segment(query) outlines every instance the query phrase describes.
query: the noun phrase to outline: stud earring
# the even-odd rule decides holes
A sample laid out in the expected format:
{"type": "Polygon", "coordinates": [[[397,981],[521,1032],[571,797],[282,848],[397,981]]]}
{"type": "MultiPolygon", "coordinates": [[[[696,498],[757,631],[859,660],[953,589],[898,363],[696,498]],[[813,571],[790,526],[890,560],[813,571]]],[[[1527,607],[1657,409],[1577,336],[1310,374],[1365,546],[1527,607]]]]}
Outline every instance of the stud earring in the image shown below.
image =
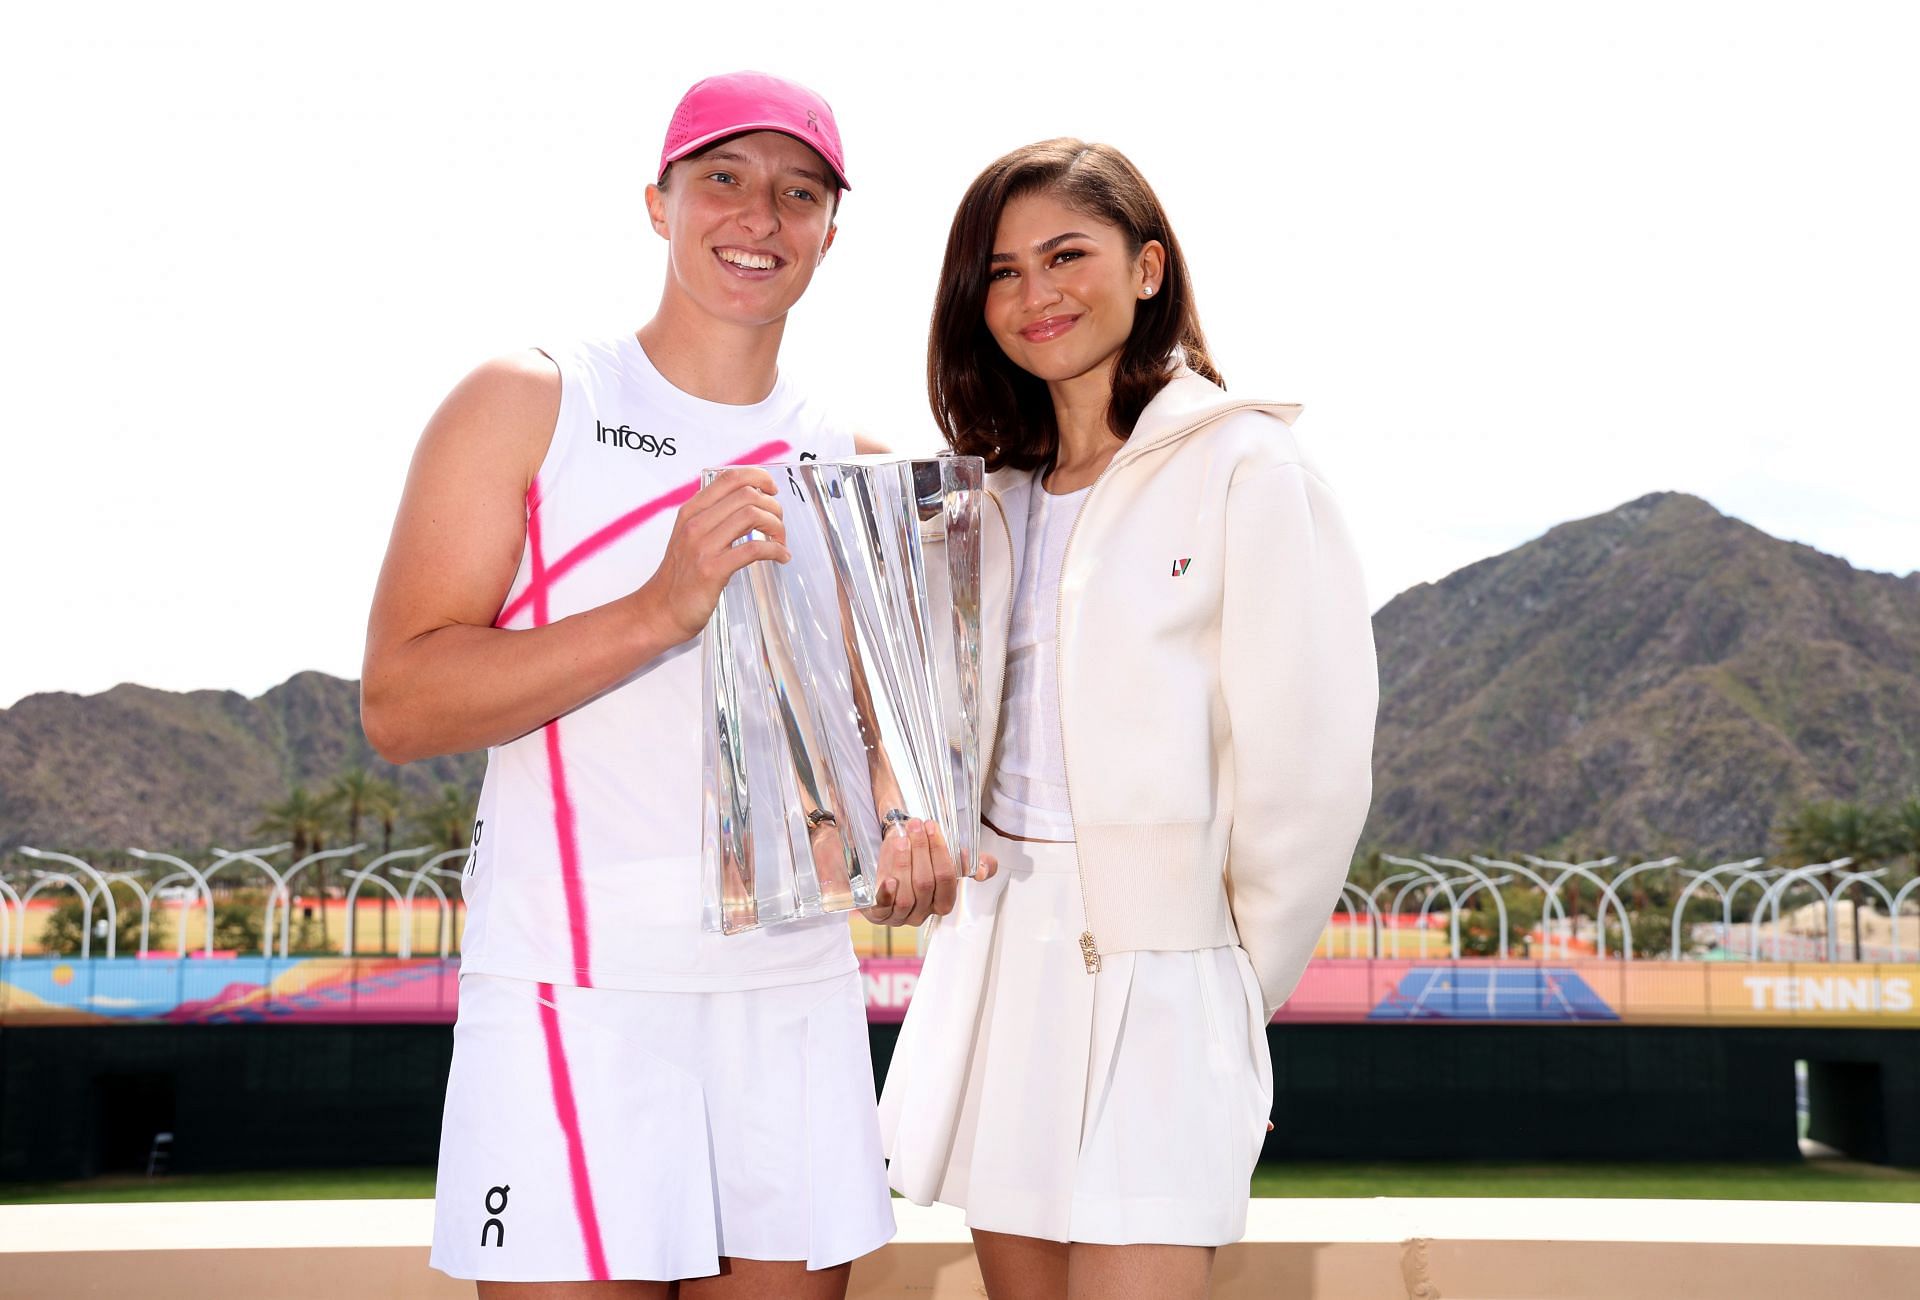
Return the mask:
{"type": "Polygon", "coordinates": [[[1155,286],[1149,285],[1143,289],[1142,294],[1143,297],[1151,297],[1155,291],[1155,286]]]}

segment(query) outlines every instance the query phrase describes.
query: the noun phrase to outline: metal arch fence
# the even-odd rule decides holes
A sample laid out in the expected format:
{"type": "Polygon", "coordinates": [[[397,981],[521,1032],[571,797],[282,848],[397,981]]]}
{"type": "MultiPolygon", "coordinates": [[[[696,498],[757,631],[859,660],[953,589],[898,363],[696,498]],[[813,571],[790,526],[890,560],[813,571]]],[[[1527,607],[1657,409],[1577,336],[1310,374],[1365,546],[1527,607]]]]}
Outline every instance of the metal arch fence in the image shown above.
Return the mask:
{"type": "MultiPolygon", "coordinates": [[[[139,937],[132,956],[147,961],[166,957],[152,948],[154,904],[171,903],[177,932],[174,958],[187,958],[187,932],[197,910],[201,934],[197,955],[203,959],[215,957],[216,902],[215,882],[223,871],[249,869],[259,874],[264,894],[259,921],[259,957],[273,959],[277,942],[279,960],[292,961],[290,923],[298,874],[319,862],[351,856],[366,850],[364,843],[312,853],[282,870],[266,859],[293,846],[285,843],[240,851],[212,846],[204,868],[173,854],[133,846],[127,855],[144,865],[137,869],[100,871],[81,857],[25,845],[15,850],[22,858],[56,863],[73,870],[45,870],[16,862],[0,864],[0,960],[59,959],[58,953],[28,953],[29,921],[37,896],[60,888],[72,891],[80,903],[79,958],[91,961],[98,936],[108,959],[130,955],[117,949],[120,921],[113,885],[128,889],[140,902],[139,937]]],[[[419,888],[424,883],[434,910],[439,952],[442,958],[457,950],[461,903],[425,875],[458,876],[438,864],[469,854],[469,848],[438,852],[421,872],[404,872],[389,864],[437,853],[433,845],[379,855],[364,871],[348,873],[353,882],[343,901],[347,909],[342,957],[356,957],[354,917],[361,886],[371,881],[398,905],[403,957],[409,955],[419,888]],[[393,875],[412,882],[404,893],[382,871],[390,868],[393,875]]]]}
{"type": "MultiPolygon", "coordinates": [[[[1657,956],[1674,963],[1692,960],[1804,961],[1811,957],[1832,962],[1903,961],[1900,921],[1920,911],[1920,874],[1892,892],[1881,880],[1886,870],[1847,872],[1851,858],[1794,867],[1765,867],[1765,858],[1753,857],[1692,871],[1674,857],[1636,862],[1604,876],[1619,863],[1613,856],[1574,864],[1523,854],[1526,864],[1478,855],[1467,861],[1425,853],[1416,858],[1380,854],[1381,863],[1409,869],[1380,880],[1369,890],[1349,879],[1334,919],[1348,921],[1347,956],[1356,956],[1355,903],[1368,908],[1366,956],[1375,959],[1399,959],[1405,906],[1412,895],[1421,923],[1445,910],[1447,956],[1462,960],[1461,918],[1473,896],[1484,893],[1494,901],[1496,933],[1491,961],[1537,960],[1533,955],[1513,956],[1504,887],[1520,880],[1540,897],[1538,958],[1559,958],[1570,959],[1582,920],[1591,924],[1596,958],[1608,959],[1609,925],[1618,929],[1621,962],[1657,956]],[[1669,943],[1657,950],[1635,950],[1632,910],[1624,887],[1642,873],[1677,870],[1688,880],[1674,900],[1669,943]],[[1891,929],[1891,943],[1845,951],[1839,941],[1838,910],[1844,894],[1856,886],[1874,894],[1891,929]],[[1805,939],[1786,936],[1781,916],[1783,901],[1798,888],[1817,895],[1827,914],[1820,951],[1809,953],[1805,939]],[[1715,948],[1696,953],[1688,937],[1712,922],[1687,922],[1687,905],[1710,889],[1722,904],[1715,948]],[[1593,885],[1594,903],[1590,918],[1576,917],[1566,900],[1574,880],[1593,885]],[[1735,904],[1743,885],[1760,891],[1746,925],[1735,924],[1735,904]],[[1830,889],[1818,877],[1839,872],[1830,889]],[[1738,955],[1732,946],[1737,936],[1746,942],[1738,955]]],[[[1330,958],[1340,937],[1331,929],[1315,951],[1330,958]]]]}
{"type": "MultiPolygon", "coordinates": [[[[1346,958],[1400,958],[1404,930],[1418,931],[1424,958],[1429,919],[1444,916],[1447,956],[1464,959],[1463,924],[1488,899],[1497,929],[1491,961],[1532,961],[1535,954],[1512,952],[1507,889],[1530,889],[1539,897],[1539,957],[1570,959],[1582,922],[1590,924],[1596,957],[1607,958],[1610,925],[1619,931],[1621,961],[1660,955],[1675,963],[1705,955],[1721,961],[1735,955],[1735,939],[1743,940],[1745,960],[1901,961],[1905,954],[1899,922],[1920,910],[1920,874],[1894,891],[1881,882],[1886,871],[1848,871],[1852,859],[1772,868],[1756,857],[1679,873],[1687,879],[1675,897],[1665,952],[1636,951],[1626,884],[1645,873],[1675,870],[1680,860],[1671,857],[1622,865],[1613,856],[1572,863],[1522,853],[1523,863],[1473,854],[1467,861],[1424,852],[1416,857],[1382,855],[1380,861],[1404,869],[1367,887],[1352,879],[1344,882],[1318,952],[1332,958],[1344,932],[1346,958]],[[1891,923],[1891,944],[1846,951],[1839,942],[1839,908],[1845,894],[1859,889],[1872,894],[1891,923]],[[1811,951],[1805,937],[1784,934],[1781,909],[1795,893],[1812,895],[1825,912],[1823,951],[1811,951]],[[1697,955],[1689,937],[1712,922],[1687,922],[1687,907],[1706,890],[1719,898],[1718,951],[1697,955]],[[1575,882],[1593,885],[1591,917],[1578,916],[1569,904],[1575,882]],[[1749,884],[1759,892],[1744,926],[1736,923],[1736,902],[1749,884]]],[[[106,957],[117,957],[120,932],[116,883],[139,901],[141,921],[136,956],[153,960],[151,919],[156,901],[173,904],[176,956],[185,957],[187,926],[199,910],[202,958],[214,956],[215,880],[223,873],[253,872],[262,882],[259,956],[291,961],[291,916],[299,877],[317,864],[362,853],[366,844],[318,850],[283,868],[268,860],[293,847],[284,843],[248,849],[211,848],[204,868],[172,854],[135,847],[127,851],[143,868],[103,871],[77,855],[22,845],[19,857],[56,865],[58,871],[0,862],[0,958],[26,959],[30,914],[39,895],[65,888],[81,901],[80,957],[92,959],[97,937],[106,957]]],[[[434,945],[442,959],[458,951],[460,901],[433,878],[458,879],[460,873],[442,865],[471,852],[422,846],[381,853],[363,870],[349,871],[342,957],[357,956],[356,907],[366,887],[380,892],[399,910],[400,957],[410,956],[416,944],[416,909],[432,905],[434,945]],[[396,865],[426,857],[416,870],[396,865]]]]}

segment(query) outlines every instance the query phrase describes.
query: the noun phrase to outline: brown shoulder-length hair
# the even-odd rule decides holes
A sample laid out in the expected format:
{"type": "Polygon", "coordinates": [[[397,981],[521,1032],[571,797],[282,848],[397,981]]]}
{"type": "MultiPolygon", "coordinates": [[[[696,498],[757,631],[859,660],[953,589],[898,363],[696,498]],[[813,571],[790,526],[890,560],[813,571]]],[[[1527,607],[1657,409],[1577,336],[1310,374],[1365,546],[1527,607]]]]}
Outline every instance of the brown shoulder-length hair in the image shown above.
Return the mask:
{"type": "Polygon", "coordinates": [[[957,453],[983,456],[988,469],[1039,467],[1052,459],[1059,436],[1046,384],[1009,360],[983,322],[993,242],[1003,209],[1014,198],[1040,191],[1125,232],[1133,255],[1152,239],[1165,248],[1164,277],[1154,296],[1136,303],[1134,325],[1117,364],[1107,418],[1114,435],[1126,440],[1143,409],[1168,381],[1175,352],[1191,369],[1217,384],[1222,382],[1210,356],[1196,310],[1187,265],[1160,200],[1132,162],[1111,146],[1064,137],[1024,146],[991,163],[970,185],[952,221],[932,316],[928,347],[928,393],[932,412],[949,446],[957,453]]]}

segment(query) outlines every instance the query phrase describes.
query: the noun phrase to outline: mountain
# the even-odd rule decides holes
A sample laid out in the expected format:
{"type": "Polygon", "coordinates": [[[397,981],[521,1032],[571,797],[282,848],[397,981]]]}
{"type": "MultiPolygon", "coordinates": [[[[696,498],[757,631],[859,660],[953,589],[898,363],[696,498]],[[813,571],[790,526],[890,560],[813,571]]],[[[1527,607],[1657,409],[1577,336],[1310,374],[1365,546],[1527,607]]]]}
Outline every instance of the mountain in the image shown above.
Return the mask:
{"type": "Polygon", "coordinates": [[[24,843],[71,851],[122,851],[129,846],[202,852],[211,844],[239,847],[259,841],[255,829],[267,807],[284,800],[293,783],[319,789],[342,770],[358,763],[424,803],[449,781],[476,793],[485,758],[480,754],[448,756],[396,768],[375,756],[359,725],[357,682],[305,671],[254,699],[222,690],[178,693],[125,684],[91,697],[56,692],[28,696],[0,714],[0,850],[24,843]]]}
{"type": "Polygon", "coordinates": [[[1806,546],[1775,539],[1691,496],[1662,492],[1557,528],[1531,542],[1400,594],[1374,618],[1382,675],[1375,800],[1362,845],[1397,852],[1530,851],[1550,856],[1644,853],[1739,857],[1768,851],[1772,826],[1808,799],[1839,798],[1886,804],[1920,793],[1920,574],[1901,578],[1860,570],[1806,546]]]}
{"type": "MultiPolygon", "coordinates": [[[[1383,678],[1374,806],[1361,846],[1393,852],[1746,856],[1773,848],[1769,832],[1783,814],[1816,797],[1890,803],[1920,793],[1920,574],[1896,579],[1767,535],[1691,496],[1655,493],[1400,594],[1374,618],[1383,678]]],[[[121,850],[130,845],[195,850],[250,840],[263,811],[298,781],[317,788],[355,761],[427,799],[447,780],[477,791],[483,758],[473,753],[394,768],[374,757],[358,724],[357,684],[308,671],[252,700],[231,692],[170,693],[126,684],[96,696],[37,694],[0,713],[0,849],[25,842],[66,849],[121,850]]]]}

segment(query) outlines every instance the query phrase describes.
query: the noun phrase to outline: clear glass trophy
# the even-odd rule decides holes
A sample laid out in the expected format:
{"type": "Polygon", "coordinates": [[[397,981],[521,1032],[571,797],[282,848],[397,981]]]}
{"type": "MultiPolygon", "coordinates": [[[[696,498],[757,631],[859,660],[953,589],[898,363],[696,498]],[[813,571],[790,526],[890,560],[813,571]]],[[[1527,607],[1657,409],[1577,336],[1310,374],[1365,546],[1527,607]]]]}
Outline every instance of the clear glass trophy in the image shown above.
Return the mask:
{"type": "Polygon", "coordinates": [[[789,563],[751,563],[729,580],[704,636],[704,929],[729,933],[873,904],[882,839],[891,822],[914,816],[939,825],[961,876],[971,877],[978,859],[979,613],[983,463],[977,456],[769,464],[786,527],[789,563]]]}

